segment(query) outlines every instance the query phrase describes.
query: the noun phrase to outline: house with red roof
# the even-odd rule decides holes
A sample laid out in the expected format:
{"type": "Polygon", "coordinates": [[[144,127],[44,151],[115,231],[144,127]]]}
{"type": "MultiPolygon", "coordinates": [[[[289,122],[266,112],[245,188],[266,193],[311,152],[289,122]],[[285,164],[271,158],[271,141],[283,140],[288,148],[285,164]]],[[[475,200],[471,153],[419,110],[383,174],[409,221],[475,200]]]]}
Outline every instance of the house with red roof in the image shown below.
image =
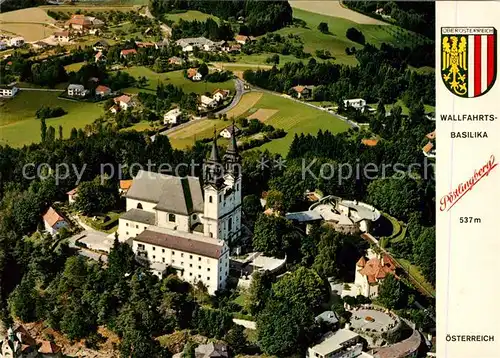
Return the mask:
{"type": "Polygon", "coordinates": [[[114,100],[115,104],[119,106],[121,109],[126,110],[134,106],[134,103],[131,96],[126,95],[121,95],[121,96],[114,98],[114,100]]]}
{"type": "Polygon", "coordinates": [[[112,91],[111,90],[109,87],[102,85],[98,85],[100,86],[97,86],[95,91],[96,95],[102,97],[110,95],[112,91]]]}
{"type": "Polygon", "coordinates": [[[78,188],[77,187],[73,189],[66,193],[68,196],[68,200],[69,204],[71,204],[75,202],[77,196],[77,192],[78,188]]]}
{"type": "Polygon", "coordinates": [[[379,255],[371,250],[368,250],[367,257],[361,257],[356,264],[356,272],[354,285],[358,292],[357,293],[369,298],[374,298],[378,296],[379,286],[388,275],[396,275],[396,267],[392,259],[387,255],[379,255]]]}
{"type": "Polygon", "coordinates": [[[65,218],[59,214],[56,210],[51,207],[49,207],[49,208],[43,216],[43,220],[45,228],[46,231],[52,235],[57,234],[58,231],[63,227],[68,227],[69,225],[65,218]]]}
{"type": "Polygon", "coordinates": [[[121,58],[129,58],[134,56],[137,55],[137,50],[135,49],[123,49],[125,50],[121,50],[120,55],[121,58]]]}
{"type": "Polygon", "coordinates": [[[306,86],[299,85],[292,87],[292,89],[296,94],[298,99],[303,98],[310,98],[312,94],[312,89],[313,91],[314,86],[306,86]]]}

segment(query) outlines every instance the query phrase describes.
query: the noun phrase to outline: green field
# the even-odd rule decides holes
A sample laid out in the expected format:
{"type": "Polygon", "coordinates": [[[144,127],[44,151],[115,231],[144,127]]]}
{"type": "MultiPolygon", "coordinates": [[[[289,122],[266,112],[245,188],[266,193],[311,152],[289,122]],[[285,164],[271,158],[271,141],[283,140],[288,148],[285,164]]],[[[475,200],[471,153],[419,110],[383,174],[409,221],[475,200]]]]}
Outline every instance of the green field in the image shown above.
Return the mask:
{"type": "Polygon", "coordinates": [[[46,120],[47,126],[53,126],[56,130],[57,137],[59,124],[63,126],[63,133],[65,137],[69,137],[70,132],[73,127],[77,128],[82,128],[91,123],[103,113],[102,105],[92,103],[80,102],[58,99],[59,92],[26,91],[22,91],[12,99],[2,100],[0,103],[0,144],[17,147],[40,141],[40,121],[35,117],[35,113],[42,105],[55,106],[59,106],[65,109],[68,113],[62,117],[49,119],[46,120]]]}
{"type": "Polygon", "coordinates": [[[392,25],[377,25],[359,24],[346,19],[318,14],[294,8],[292,17],[305,21],[307,25],[305,28],[299,27],[289,27],[278,30],[277,33],[284,35],[293,34],[298,35],[302,38],[304,45],[304,51],[308,52],[314,55],[315,50],[320,49],[328,50],[336,57],[335,62],[344,64],[355,65],[357,61],[354,56],[345,54],[345,47],[352,47],[361,48],[363,46],[346,38],[346,30],[352,26],[363,32],[367,43],[377,46],[384,42],[396,45],[409,45],[414,41],[418,42],[419,36],[411,32],[392,25]],[[328,24],[330,34],[325,34],[316,29],[320,22],[324,22],[328,24]]]}
{"type": "Polygon", "coordinates": [[[163,73],[157,73],[143,66],[138,66],[125,69],[123,71],[128,73],[135,77],[136,79],[141,76],[145,76],[149,80],[146,88],[128,88],[124,90],[124,92],[135,93],[146,90],[155,91],[159,82],[169,83],[182,88],[184,92],[188,93],[193,92],[200,94],[207,92],[211,92],[219,88],[224,89],[228,89],[234,91],[234,84],[233,80],[220,83],[211,83],[202,81],[198,82],[194,82],[185,78],[182,70],[163,73]]]}
{"type": "Polygon", "coordinates": [[[206,21],[209,17],[219,23],[219,19],[215,16],[197,11],[195,10],[190,10],[185,12],[172,14],[166,14],[164,15],[166,19],[176,22],[179,22],[181,19],[185,21],[206,21]]]}
{"type": "MultiPolygon", "coordinates": [[[[216,128],[217,132],[230,125],[230,122],[221,120],[216,120],[204,119],[194,121],[190,124],[179,129],[176,129],[169,133],[168,136],[173,147],[179,149],[184,149],[188,147],[193,146],[196,140],[204,139],[213,137],[214,125],[216,128]]],[[[225,145],[228,141],[227,139],[219,138],[217,143],[220,145],[225,145]]]]}
{"type": "Polygon", "coordinates": [[[78,63],[74,63],[64,66],[65,69],[67,73],[71,72],[76,72],[80,70],[82,66],[86,64],[86,62],[76,62],[78,63]]]}
{"type": "Polygon", "coordinates": [[[248,116],[260,109],[278,110],[277,112],[267,119],[264,123],[272,125],[277,128],[283,128],[288,134],[283,138],[277,139],[265,144],[260,148],[285,155],[288,151],[290,145],[293,140],[295,134],[305,133],[316,134],[319,129],[328,130],[335,133],[347,130],[349,126],[341,120],[326,112],[310,107],[306,105],[278,95],[264,93],[261,98],[245,112],[242,117],[248,116]]]}

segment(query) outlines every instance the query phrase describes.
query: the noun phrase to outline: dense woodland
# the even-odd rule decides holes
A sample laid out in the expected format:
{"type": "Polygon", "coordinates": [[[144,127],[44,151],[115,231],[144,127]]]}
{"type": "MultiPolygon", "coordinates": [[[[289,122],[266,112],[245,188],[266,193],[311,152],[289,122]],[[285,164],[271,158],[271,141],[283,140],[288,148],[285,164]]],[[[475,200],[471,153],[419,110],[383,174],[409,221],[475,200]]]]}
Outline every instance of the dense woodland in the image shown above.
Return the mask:
{"type": "Polygon", "coordinates": [[[175,0],[150,0],[150,6],[152,12],[157,18],[166,13],[173,13],[185,10],[195,10],[214,15],[224,20],[234,22],[243,17],[245,23],[240,26],[240,33],[247,35],[260,35],[270,31],[274,31],[292,23],[292,10],[288,2],[284,1],[264,1],[254,0],[214,1],[209,0],[199,1],[175,0]]]}

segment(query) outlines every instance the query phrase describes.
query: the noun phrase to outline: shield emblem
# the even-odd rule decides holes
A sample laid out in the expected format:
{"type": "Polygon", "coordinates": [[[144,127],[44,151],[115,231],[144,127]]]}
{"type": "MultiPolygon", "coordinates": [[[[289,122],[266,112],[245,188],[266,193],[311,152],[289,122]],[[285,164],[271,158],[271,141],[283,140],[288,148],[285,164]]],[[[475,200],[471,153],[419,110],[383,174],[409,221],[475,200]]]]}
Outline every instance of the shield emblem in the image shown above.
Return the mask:
{"type": "Polygon", "coordinates": [[[460,97],[469,98],[473,98],[481,96],[488,92],[493,86],[496,80],[497,62],[497,30],[493,27],[446,27],[441,29],[441,76],[447,89],[455,95],[460,97]]]}

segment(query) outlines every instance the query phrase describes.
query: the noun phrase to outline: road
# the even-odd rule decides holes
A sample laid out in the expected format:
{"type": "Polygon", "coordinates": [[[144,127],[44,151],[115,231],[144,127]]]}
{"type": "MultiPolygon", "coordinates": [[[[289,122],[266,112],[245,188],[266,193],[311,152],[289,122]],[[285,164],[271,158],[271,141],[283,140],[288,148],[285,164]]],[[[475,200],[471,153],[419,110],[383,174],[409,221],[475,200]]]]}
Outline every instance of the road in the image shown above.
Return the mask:
{"type": "Polygon", "coordinates": [[[226,113],[236,106],[239,102],[243,94],[250,91],[244,89],[244,83],[241,79],[237,78],[235,79],[234,80],[235,86],[235,90],[236,92],[231,103],[226,107],[223,109],[219,111],[215,112],[215,115],[223,114],[226,113]]]}
{"type": "Polygon", "coordinates": [[[68,246],[77,250],[79,255],[98,261],[100,260],[107,263],[107,255],[95,252],[81,247],[76,245],[76,242],[83,238],[89,238],[95,240],[103,240],[103,241],[107,239],[107,234],[96,230],[91,227],[87,225],[77,216],[72,216],[72,219],[80,225],[84,230],[78,234],[73,236],[68,239],[68,246]]]}

